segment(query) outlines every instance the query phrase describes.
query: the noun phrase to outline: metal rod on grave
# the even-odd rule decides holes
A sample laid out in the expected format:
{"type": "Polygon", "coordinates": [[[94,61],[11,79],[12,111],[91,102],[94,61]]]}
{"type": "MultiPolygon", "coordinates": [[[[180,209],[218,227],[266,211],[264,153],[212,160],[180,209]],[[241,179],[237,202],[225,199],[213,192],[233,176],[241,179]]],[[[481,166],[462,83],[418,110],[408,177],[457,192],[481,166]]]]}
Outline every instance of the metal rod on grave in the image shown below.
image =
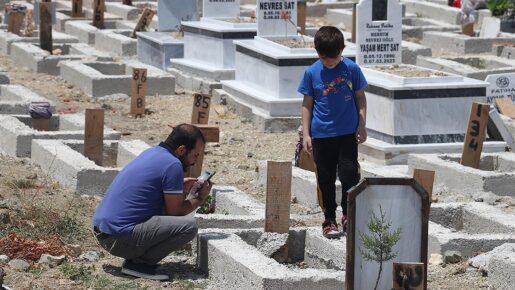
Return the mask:
{"type": "Polygon", "coordinates": [[[76,17],[82,17],[84,16],[83,11],[83,0],[72,0],[72,12],[71,16],[75,18],[76,17]]]}
{"type": "Polygon", "coordinates": [[[131,87],[131,103],[130,114],[134,116],[135,118],[139,117],[143,117],[145,113],[145,101],[147,90],[147,69],[139,68],[133,68],[131,87]]]}
{"type": "MultiPolygon", "coordinates": [[[[204,94],[194,94],[193,99],[193,108],[192,113],[191,124],[198,125],[204,125],[208,124],[209,118],[210,109],[211,101],[211,96],[204,94]]],[[[204,151],[200,152],[200,153],[194,166],[191,166],[188,172],[188,176],[193,177],[197,177],[201,175],[203,165],[204,151]]],[[[206,136],[205,132],[201,132],[206,136]]]]}
{"type": "Polygon", "coordinates": [[[40,48],[47,51],[51,54],[53,49],[52,28],[52,4],[50,0],[43,0],[39,3],[39,7],[40,21],[39,26],[40,34],[39,32],[40,40],[40,48]]]}
{"type": "Polygon", "coordinates": [[[85,124],[84,147],[84,156],[85,156],[93,161],[98,165],[102,165],[103,157],[103,149],[104,127],[104,109],[86,109],[85,114],[85,124]]]}
{"type": "Polygon", "coordinates": [[[104,29],[105,28],[104,24],[104,20],[105,4],[104,0],[94,0],[93,5],[93,26],[94,26],[100,29],[104,29]]]}
{"type": "Polygon", "coordinates": [[[474,102],[472,105],[468,124],[467,131],[465,135],[464,146],[461,161],[462,165],[474,168],[479,168],[482,149],[485,137],[487,124],[488,122],[490,105],[485,103],[480,103],[474,102]]]}

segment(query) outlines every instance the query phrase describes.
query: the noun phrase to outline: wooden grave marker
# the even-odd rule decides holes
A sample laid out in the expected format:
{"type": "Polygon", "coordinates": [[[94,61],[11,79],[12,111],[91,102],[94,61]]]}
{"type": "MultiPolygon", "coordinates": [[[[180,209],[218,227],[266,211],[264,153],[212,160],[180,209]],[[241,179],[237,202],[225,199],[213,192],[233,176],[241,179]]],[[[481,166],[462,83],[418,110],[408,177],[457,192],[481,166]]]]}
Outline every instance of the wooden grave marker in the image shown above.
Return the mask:
{"type": "Polygon", "coordinates": [[[351,41],[352,43],[356,43],[356,17],[357,11],[356,13],[358,3],[356,2],[357,3],[353,3],[352,10],[352,22],[351,37],[351,41]]]}
{"type": "Polygon", "coordinates": [[[84,17],[83,8],[83,0],[72,0],[72,8],[71,17],[75,18],[78,17],[84,17]]]}
{"type": "Polygon", "coordinates": [[[94,26],[100,29],[104,29],[105,27],[104,22],[105,4],[104,0],[94,0],[93,3],[93,26],[94,26]]]}
{"type": "Polygon", "coordinates": [[[481,154],[485,137],[487,124],[489,116],[489,104],[473,102],[468,124],[468,128],[465,136],[464,147],[461,160],[462,165],[474,168],[479,168],[481,154]]]}
{"type": "Polygon", "coordinates": [[[86,109],[85,114],[85,126],[84,149],[84,155],[88,158],[94,161],[97,165],[101,165],[103,158],[103,148],[104,126],[104,109],[86,109]]]}
{"type": "Polygon", "coordinates": [[[145,99],[147,91],[147,69],[141,68],[133,68],[131,87],[131,105],[130,114],[137,118],[138,117],[142,118],[145,113],[145,99]]]}
{"type": "Polygon", "coordinates": [[[40,48],[47,51],[51,54],[53,50],[52,35],[52,3],[48,0],[44,0],[39,3],[39,9],[40,21],[39,25],[40,35],[40,48]]]}
{"type": "Polygon", "coordinates": [[[515,106],[511,100],[512,99],[506,98],[497,98],[496,100],[495,98],[495,103],[501,114],[502,114],[513,119],[515,119],[515,106]]]}
{"type": "Polygon", "coordinates": [[[32,123],[32,129],[40,131],[49,131],[50,125],[50,119],[46,119],[42,118],[40,119],[35,119],[33,118],[31,119],[32,123]]]}
{"type": "Polygon", "coordinates": [[[415,290],[424,290],[425,281],[424,280],[424,263],[393,263],[393,290],[402,290],[406,289],[415,290]]]}
{"type": "Polygon", "coordinates": [[[305,0],[298,0],[297,3],[297,22],[300,27],[300,32],[303,36],[305,34],[306,24],[306,11],[307,1],[305,0]]]}
{"type": "Polygon", "coordinates": [[[434,182],[435,175],[435,171],[429,170],[418,169],[414,169],[413,178],[425,189],[429,196],[429,201],[431,202],[432,195],[434,182]]]}
{"type": "Polygon", "coordinates": [[[136,38],[136,32],[145,31],[146,31],[152,20],[152,19],[156,12],[153,10],[149,8],[145,8],[136,25],[130,36],[132,38],[136,38]]]}
{"type": "Polygon", "coordinates": [[[17,6],[7,4],[6,7],[4,15],[9,15],[8,18],[8,32],[10,32],[21,36],[21,27],[23,20],[24,16],[23,9],[24,6],[15,5],[17,6]]]}
{"type": "Polygon", "coordinates": [[[425,266],[423,273],[424,282],[422,289],[427,289],[428,235],[429,211],[430,205],[428,193],[412,178],[365,178],[349,191],[348,198],[348,215],[349,221],[347,231],[346,290],[374,289],[377,282],[377,289],[391,289],[392,281],[393,263],[409,261],[415,263],[421,263],[425,266]],[[378,231],[385,235],[387,231],[391,236],[395,231],[400,231],[399,237],[391,248],[391,253],[395,254],[393,258],[382,262],[381,267],[376,258],[382,243],[365,244],[363,239],[369,239],[378,236],[378,231]],[[369,225],[374,215],[381,225],[390,225],[384,231],[373,229],[369,225]]]}
{"type": "MultiPolygon", "coordinates": [[[[195,125],[200,128],[203,128],[198,125],[207,125],[209,120],[209,115],[211,103],[211,96],[204,94],[194,94],[193,99],[193,107],[192,111],[191,124],[195,125]]],[[[188,174],[188,176],[193,177],[197,177],[201,175],[202,169],[204,154],[203,150],[198,157],[195,165],[190,167],[188,174]]],[[[201,129],[205,139],[206,139],[206,143],[214,141],[207,141],[212,140],[216,138],[217,142],[219,138],[219,130],[218,133],[208,129],[201,129]]],[[[219,128],[217,127],[211,127],[214,128],[219,128]]]]}

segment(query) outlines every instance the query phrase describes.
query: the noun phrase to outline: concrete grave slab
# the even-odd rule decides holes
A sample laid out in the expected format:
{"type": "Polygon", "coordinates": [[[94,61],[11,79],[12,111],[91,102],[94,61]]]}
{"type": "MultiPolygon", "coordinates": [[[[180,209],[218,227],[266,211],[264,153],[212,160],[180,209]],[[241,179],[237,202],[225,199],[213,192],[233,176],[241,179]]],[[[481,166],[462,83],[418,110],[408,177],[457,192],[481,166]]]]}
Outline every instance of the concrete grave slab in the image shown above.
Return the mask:
{"type": "Polygon", "coordinates": [[[53,45],[54,52],[57,48],[60,52],[59,54],[51,54],[47,51],[40,48],[39,44],[33,43],[14,43],[11,47],[11,58],[20,65],[27,67],[33,72],[38,73],[44,73],[54,75],[60,75],[59,61],[79,60],[87,58],[91,60],[106,61],[112,61],[112,58],[105,53],[97,50],[84,43],[66,44],[57,44],[53,45]]]}
{"type": "Polygon", "coordinates": [[[320,2],[307,2],[306,11],[306,15],[312,17],[322,17],[327,16],[329,10],[335,10],[352,9],[354,1],[346,0],[344,1],[333,1],[329,2],[325,1],[320,2]]]}
{"type": "MultiPolygon", "coordinates": [[[[95,44],[95,34],[100,31],[104,29],[99,29],[92,25],[91,21],[71,21],[65,23],[65,31],[71,35],[73,35],[78,38],[80,42],[86,43],[91,45],[95,44]]],[[[104,22],[105,28],[105,30],[112,29],[127,29],[131,30],[135,28],[136,23],[129,21],[111,20],[107,20],[104,22]]]]}
{"type": "Polygon", "coordinates": [[[175,58],[184,58],[184,41],[175,37],[173,33],[167,32],[137,32],[137,50],[138,60],[146,64],[151,65],[160,69],[165,70],[170,66],[170,59],[175,58]]]}
{"type": "MultiPolygon", "coordinates": [[[[50,131],[40,131],[33,129],[30,115],[0,115],[0,134],[4,137],[0,139],[0,148],[7,154],[14,157],[31,157],[31,150],[32,140],[39,139],[84,139],[84,114],[75,114],[82,116],[78,118],[73,115],[53,115],[50,120],[50,131]]],[[[105,127],[104,134],[104,140],[117,140],[121,138],[121,133],[105,127]]]]}
{"type": "Polygon", "coordinates": [[[96,164],[82,154],[84,145],[84,141],[68,140],[32,140],[32,154],[31,159],[53,178],[65,186],[69,187],[81,194],[92,195],[103,195],[105,191],[119,171],[124,166],[143,151],[150,147],[141,140],[125,141],[104,141],[104,148],[103,150],[104,162],[101,166],[96,164]]]}
{"type": "Polygon", "coordinates": [[[80,88],[87,94],[93,97],[100,97],[117,93],[121,93],[131,95],[132,68],[147,68],[147,95],[153,95],[157,94],[164,95],[172,95],[175,91],[175,80],[173,76],[153,67],[134,60],[128,60],[121,62],[88,62],[70,61],[61,63],[61,77],[80,88]]]}
{"type": "Polygon", "coordinates": [[[445,187],[452,191],[460,193],[472,197],[477,194],[483,192],[490,192],[500,196],[515,196],[515,157],[513,153],[503,152],[504,153],[482,154],[479,169],[464,166],[460,164],[461,154],[410,154],[408,161],[408,165],[411,171],[416,168],[431,170],[435,171],[435,187],[445,187]]]}
{"type": "Polygon", "coordinates": [[[427,31],[424,32],[421,44],[431,48],[435,51],[439,50],[452,51],[459,54],[465,54],[490,53],[495,42],[513,41],[513,37],[507,34],[502,34],[498,37],[485,38],[473,37],[459,33],[453,32],[427,31]]]}
{"type": "Polygon", "coordinates": [[[415,39],[421,41],[423,37],[424,31],[441,31],[445,32],[460,31],[461,27],[457,25],[453,25],[443,22],[428,18],[412,17],[403,18],[403,29],[402,27],[403,35],[403,39],[415,39]]]}
{"type": "Polygon", "coordinates": [[[431,57],[419,57],[416,61],[417,65],[420,66],[432,69],[460,75],[480,80],[485,80],[488,75],[515,72],[515,60],[511,60],[491,55],[468,55],[466,56],[452,56],[435,58],[431,57]]]}
{"type": "MultiPolygon", "coordinates": [[[[83,9],[84,17],[71,17],[72,13],[72,5],[71,1],[56,1],[56,23],[54,27],[56,31],[65,32],[65,26],[66,22],[71,21],[89,21],[93,18],[93,14],[92,5],[85,5],[83,2],[83,9]]],[[[105,11],[104,16],[104,21],[110,21],[123,20],[123,18],[117,15],[105,11]]]]}
{"type": "Polygon", "coordinates": [[[133,56],[137,54],[137,39],[131,38],[130,36],[133,30],[123,29],[114,29],[110,30],[100,30],[95,33],[95,42],[94,46],[99,50],[107,52],[112,55],[126,57],[133,56]]]}
{"type": "Polygon", "coordinates": [[[509,59],[515,59],[515,46],[509,46],[494,44],[493,51],[494,55],[495,55],[509,59]]]}
{"type": "Polygon", "coordinates": [[[515,252],[513,249],[513,244],[511,244],[512,248],[511,251],[507,250],[493,255],[488,264],[489,273],[488,278],[488,282],[489,286],[493,289],[502,290],[508,290],[512,288],[515,283],[515,252]]]}
{"type": "MultiPolygon", "coordinates": [[[[332,269],[318,269],[310,265],[305,269],[300,269],[293,266],[287,266],[265,256],[257,250],[256,245],[257,241],[262,234],[262,230],[228,231],[217,230],[201,232],[197,239],[197,263],[201,269],[208,273],[212,285],[216,288],[231,289],[240,289],[244,288],[255,289],[311,289],[315,288],[330,289],[341,289],[345,286],[344,271],[332,269]]],[[[302,261],[307,243],[308,245],[306,231],[294,229],[289,232],[288,247],[289,258],[293,261],[302,261]]]]}
{"type": "Polygon", "coordinates": [[[0,115],[5,114],[11,115],[14,114],[28,114],[29,110],[30,103],[35,102],[48,102],[52,105],[50,107],[51,111],[55,112],[55,105],[49,100],[45,98],[25,87],[20,85],[0,85],[0,115]]]}
{"type": "MultiPolygon", "coordinates": [[[[421,17],[428,18],[444,22],[455,26],[460,9],[453,7],[440,3],[434,3],[429,1],[409,0],[403,0],[404,5],[405,3],[407,13],[415,14],[421,17]]],[[[492,16],[491,15],[490,11],[486,9],[480,9],[479,12],[479,19],[478,23],[481,24],[484,17],[492,16]]]]}
{"type": "Polygon", "coordinates": [[[133,2],[133,6],[129,6],[124,4],[120,2],[105,2],[106,10],[109,14],[115,15],[120,18],[124,20],[139,20],[140,14],[144,11],[142,7],[146,6],[150,8],[156,9],[157,7],[156,2],[141,2],[133,2]]]}
{"type": "MultiPolygon", "coordinates": [[[[0,31],[0,52],[6,55],[10,55],[11,44],[18,42],[39,43],[39,37],[37,31],[34,32],[33,36],[28,37],[26,36],[21,36],[5,31],[0,31]]],[[[54,44],[61,43],[78,43],[79,39],[73,36],[59,32],[53,30],[52,34],[53,42],[54,44]]]]}
{"type": "Polygon", "coordinates": [[[0,85],[9,84],[10,84],[10,79],[8,75],[8,71],[7,71],[2,67],[0,67],[0,85]]]}
{"type": "MultiPolygon", "coordinates": [[[[200,83],[218,82],[221,80],[227,80],[234,79],[235,71],[235,58],[236,50],[233,40],[247,39],[252,38],[256,35],[256,23],[250,18],[227,18],[221,19],[203,18],[199,21],[195,22],[182,22],[184,33],[184,58],[171,60],[172,70],[168,70],[174,75],[183,74],[196,78],[200,83]],[[211,49],[197,49],[200,47],[205,48],[209,47],[211,49]]],[[[195,89],[188,86],[188,82],[185,83],[181,82],[182,78],[178,77],[178,84],[182,87],[191,90],[195,89]]]]}

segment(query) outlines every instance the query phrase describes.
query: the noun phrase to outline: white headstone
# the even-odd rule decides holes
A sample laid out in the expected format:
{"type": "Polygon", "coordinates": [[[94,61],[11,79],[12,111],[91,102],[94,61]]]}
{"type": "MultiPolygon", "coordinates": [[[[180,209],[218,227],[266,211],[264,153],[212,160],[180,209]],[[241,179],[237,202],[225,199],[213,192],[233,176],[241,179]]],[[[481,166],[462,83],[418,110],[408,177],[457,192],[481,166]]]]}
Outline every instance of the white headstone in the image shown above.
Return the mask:
{"type": "Polygon", "coordinates": [[[257,17],[258,28],[257,35],[263,37],[280,37],[297,36],[297,0],[257,0],[257,17]]]}
{"type": "Polygon", "coordinates": [[[211,18],[234,18],[240,16],[240,0],[203,0],[203,8],[202,17],[211,18]]]}
{"type": "Polygon", "coordinates": [[[515,102],[515,73],[507,73],[503,74],[496,74],[488,75],[485,81],[489,83],[486,94],[488,103],[493,103],[495,98],[508,98],[515,102]]]}
{"type": "Polygon", "coordinates": [[[500,32],[500,27],[501,23],[499,18],[493,17],[484,17],[481,26],[481,28],[479,36],[481,38],[496,38],[500,32]]]}
{"type": "Polygon", "coordinates": [[[158,0],[158,6],[157,10],[158,16],[158,27],[159,31],[179,31],[181,28],[181,21],[193,21],[198,20],[197,5],[196,1],[188,0],[158,0]]]}
{"type": "Polygon", "coordinates": [[[356,42],[357,52],[356,59],[359,65],[367,66],[400,64],[402,59],[401,47],[402,39],[402,7],[398,0],[361,0],[357,6],[356,24],[356,42]]]}

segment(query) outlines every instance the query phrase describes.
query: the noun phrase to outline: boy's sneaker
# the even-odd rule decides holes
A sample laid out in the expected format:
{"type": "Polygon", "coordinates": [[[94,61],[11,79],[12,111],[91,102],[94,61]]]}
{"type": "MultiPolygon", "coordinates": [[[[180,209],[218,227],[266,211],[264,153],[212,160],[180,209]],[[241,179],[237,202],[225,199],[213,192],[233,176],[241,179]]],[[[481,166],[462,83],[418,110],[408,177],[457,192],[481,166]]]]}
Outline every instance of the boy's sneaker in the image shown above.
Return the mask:
{"type": "Polygon", "coordinates": [[[348,219],[346,215],[343,215],[341,220],[342,226],[342,234],[345,234],[347,230],[347,227],[348,219]]]}
{"type": "Polygon", "coordinates": [[[326,219],[322,225],[323,229],[323,236],[329,239],[332,239],[339,238],[340,234],[335,220],[326,219]]]}
{"type": "Polygon", "coordinates": [[[127,275],[133,276],[135,277],[161,281],[165,280],[169,280],[169,276],[165,274],[158,274],[157,271],[158,265],[150,265],[142,263],[135,263],[129,260],[125,260],[122,266],[121,272],[127,275]]]}

